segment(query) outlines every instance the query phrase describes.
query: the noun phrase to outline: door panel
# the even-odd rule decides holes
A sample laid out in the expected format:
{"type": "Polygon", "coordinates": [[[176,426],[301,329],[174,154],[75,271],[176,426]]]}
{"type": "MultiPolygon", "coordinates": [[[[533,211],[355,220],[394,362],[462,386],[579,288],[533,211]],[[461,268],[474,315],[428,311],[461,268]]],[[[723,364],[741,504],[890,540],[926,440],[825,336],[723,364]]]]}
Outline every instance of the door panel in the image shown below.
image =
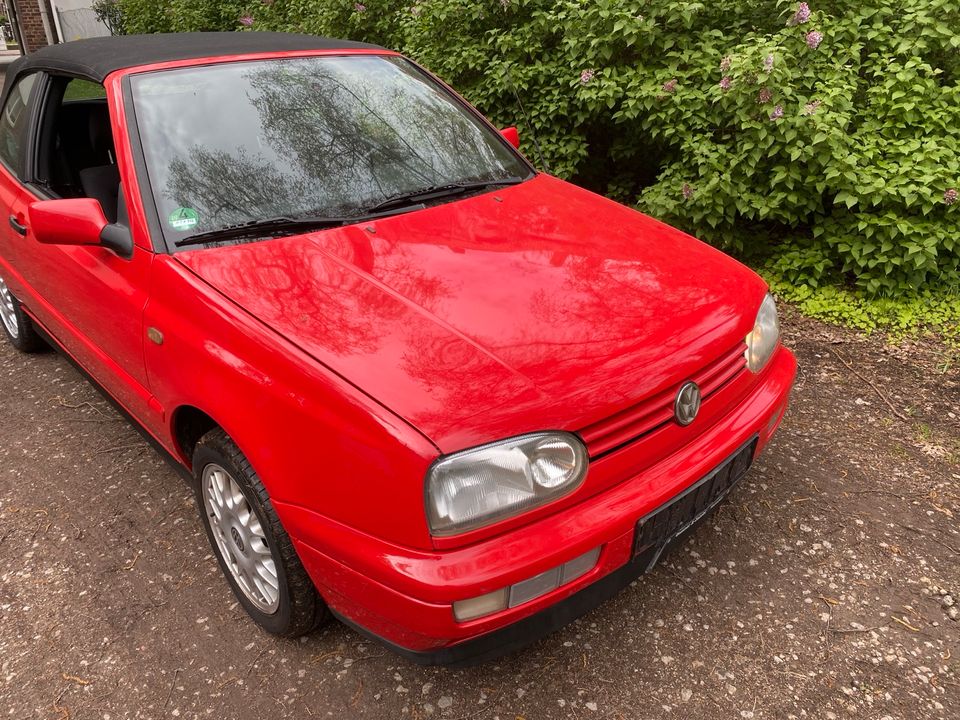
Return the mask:
{"type": "Polygon", "coordinates": [[[162,416],[152,408],[143,356],[143,313],[149,290],[153,252],[137,247],[130,259],[123,259],[110,250],[96,246],[69,246],[38,243],[29,225],[29,205],[51,197],[82,197],[87,190],[81,181],[87,169],[103,170],[104,164],[114,164],[112,124],[106,103],[99,112],[81,115],[82,127],[72,127],[76,117],[65,109],[72,79],[43,75],[30,103],[47,102],[41,111],[32,111],[34,132],[26,134],[34,142],[33,164],[28,162],[26,182],[13,184],[20,190],[10,199],[19,222],[27,226],[25,236],[19,238],[12,226],[1,234],[8,246],[1,249],[20,277],[19,296],[28,312],[38,320],[66,351],[133,416],[155,433],[162,423],[162,416]]]}
{"type": "Polygon", "coordinates": [[[73,357],[132,414],[145,424],[154,425],[143,357],[143,310],[146,304],[153,254],[136,247],[132,259],[124,260],[105,248],[46,245],[39,244],[28,229],[26,258],[20,262],[24,277],[33,293],[24,301],[29,311],[40,320],[73,357]]]}
{"type": "Polygon", "coordinates": [[[9,221],[11,217],[21,223],[25,223],[24,191],[17,180],[4,167],[0,166],[0,226],[0,271],[13,294],[20,298],[23,294],[24,290],[20,274],[18,258],[27,240],[13,229],[9,221]]]}
{"type": "Polygon", "coordinates": [[[38,74],[34,73],[20,78],[10,90],[5,104],[0,112],[0,224],[0,268],[10,289],[19,297],[25,292],[18,271],[19,265],[16,261],[25,243],[25,238],[13,229],[12,221],[21,225],[25,222],[24,188],[20,180],[24,172],[28,141],[33,117],[31,100],[36,94],[38,74]]]}

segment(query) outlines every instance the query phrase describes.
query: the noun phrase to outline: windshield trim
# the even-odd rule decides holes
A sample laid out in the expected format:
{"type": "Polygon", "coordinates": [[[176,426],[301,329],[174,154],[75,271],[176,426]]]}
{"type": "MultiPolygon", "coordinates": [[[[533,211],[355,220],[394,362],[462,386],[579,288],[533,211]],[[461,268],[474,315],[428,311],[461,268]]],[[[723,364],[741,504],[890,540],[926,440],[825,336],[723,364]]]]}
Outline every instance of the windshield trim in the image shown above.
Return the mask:
{"type": "MultiPolygon", "coordinates": [[[[508,141],[491,121],[442,80],[431,73],[418,63],[399,53],[388,50],[365,50],[343,50],[296,51],[253,54],[236,57],[172,61],[158,65],[134,67],[121,72],[122,98],[125,111],[127,128],[138,184],[139,192],[151,245],[156,253],[174,255],[180,252],[195,251],[203,246],[190,246],[178,247],[167,237],[163,230],[152,184],[150,180],[133,94],[131,79],[136,76],[154,75],[187,68],[305,58],[328,57],[365,57],[376,56],[401,58],[441,91],[449,100],[479,121],[529,171],[522,181],[527,182],[540,174],[533,164],[508,141]]],[[[468,194],[464,197],[451,198],[446,202],[457,202],[472,196],[468,194]]]]}
{"type": "MultiPolygon", "coordinates": [[[[131,75],[125,75],[121,79],[122,100],[126,124],[126,128],[137,182],[137,191],[143,212],[143,216],[150,245],[156,254],[171,254],[172,245],[168,243],[162,228],[154,192],[147,167],[132,91],[131,75]]],[[[131,197],[128,202],[135,200],[131,197]]]]}

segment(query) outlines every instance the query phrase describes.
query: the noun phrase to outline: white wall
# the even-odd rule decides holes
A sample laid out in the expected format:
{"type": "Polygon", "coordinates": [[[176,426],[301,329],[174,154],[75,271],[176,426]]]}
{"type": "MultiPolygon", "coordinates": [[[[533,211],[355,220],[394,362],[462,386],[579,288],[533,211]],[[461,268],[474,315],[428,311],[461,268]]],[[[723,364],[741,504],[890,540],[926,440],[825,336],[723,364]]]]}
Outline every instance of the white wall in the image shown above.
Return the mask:
{"type": "Polygon", "coordinates": [[[106,26],[96,20],[96,16],[90,8],[91,0],[50,0],[57,16],[59,28],[63,41],[67,41],[91,37],[106,36],[110,34],[106,26]]]}

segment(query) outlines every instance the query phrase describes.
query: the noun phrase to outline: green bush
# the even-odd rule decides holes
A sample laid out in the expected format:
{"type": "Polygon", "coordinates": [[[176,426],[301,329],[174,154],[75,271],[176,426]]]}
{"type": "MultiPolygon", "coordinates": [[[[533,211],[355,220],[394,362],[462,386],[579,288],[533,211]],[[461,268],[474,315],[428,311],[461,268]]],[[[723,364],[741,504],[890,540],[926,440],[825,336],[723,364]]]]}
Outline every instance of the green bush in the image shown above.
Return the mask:
{"type": "Polygon", "coordinates": [[[955,351],[960,348],[960,293],[925,290],[907,293],[894,298],[873,298],[832,284],[815,288],[786,281],[776,270],[761,267],[761,273],[768,281],[773,292],[780,298],[789,302],[804,314],[830,323],[854,328],[866,333],[881,332],[894,342],[908,336],[932,333],[955,351]]]}
{"type": "Polygon", "coordinates": [[[894,295],[957,284],[960,276],[960,135],[960,4],[953,0],[825,0],[811,5],[773,1],[569,0],[284,0],[235,2],[204,0],[122,0],[128,30],[237,29],[245,27],[299,31],[372,41],[403,51],[436,72],[502,125],[520,123],[530,155],[534,130],[552,172],[628,202],[719,245],[773,266],[789,281],[809,287],[849,282],[868,295],[894,295]],[[525,126],[514,93],[520,94],[533,127],[525,126]]]}
{"type": "Polygon", "coordinates": [[[124,28],[127,33],[181,32],[233,30],[243,26],[242,19],[246,17],[253,18],[247,11],[251,3],[243,0],[118,0],[121,7],[124,20],[124,28]]]}
{"type": "Polygon", "coordinates": [[[132,34],[167,32],[172,32],[168,10],[169,1],[165,0],[119,0],[122,17],[122,26],[125,33],[132,34]]]}
{"type": "Polygon", "coordinates": [[[105,25],[112,35],[124,34],[122,9],[118,0],[94,0],[91,6],[97,20],[101,22],[105,25]]]}

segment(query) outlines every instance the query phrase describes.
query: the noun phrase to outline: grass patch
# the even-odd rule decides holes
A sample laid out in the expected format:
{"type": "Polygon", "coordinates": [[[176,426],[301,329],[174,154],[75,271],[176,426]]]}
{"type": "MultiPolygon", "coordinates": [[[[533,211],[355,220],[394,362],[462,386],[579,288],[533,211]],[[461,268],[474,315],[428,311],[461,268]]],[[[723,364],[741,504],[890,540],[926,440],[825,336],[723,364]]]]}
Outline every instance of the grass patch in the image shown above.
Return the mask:
{"type": "Polygon", "coordinates": [[[776,296],[790,303],[805,315],[837,325],[849,327],[867,333],[884,332],[894,341],[929,333],[939,336],[947,345],[960,349],[960,288],[922,289],[897,298],[871,298],[857,291],[835,285],[825,285],[814,288],[808,285],[794,285],[768,267],[759,270],[776,296]]]}
{"type": "Polygon", "coordinates": [[[106,97],[106,92],[105,87],[100,84],[81,79],[72,79],[67,85],[64,96],[64,101],[95,99],[101,99],[106,97]]]}

